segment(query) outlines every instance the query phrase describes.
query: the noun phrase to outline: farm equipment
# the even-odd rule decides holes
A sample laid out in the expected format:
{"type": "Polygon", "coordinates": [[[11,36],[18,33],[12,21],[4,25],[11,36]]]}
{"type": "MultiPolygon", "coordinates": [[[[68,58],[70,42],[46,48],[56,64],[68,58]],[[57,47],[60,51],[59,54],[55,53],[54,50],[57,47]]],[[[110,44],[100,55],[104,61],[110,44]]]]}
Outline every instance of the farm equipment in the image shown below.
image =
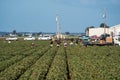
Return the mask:
{"type": "Polygon", "coordinates": [[[108,35],[108,34],[104,34],[99,37],[93,38],[85,36],[84,36],[80,39],[82,40],[81,44],[85,46],[89,45],[90,46],[96,45],[99,46],[112,45],[119,45],[120,47],[120,34],[119,36],[115,36],[113,37],[108,35]]]}
{"type": "Polygon", "coordinates": [[[93,38],[95,39],[91,38],[85,38],[87,37],[83,38],[82,39],[83,43],[82,41],[83,45],[87,46],[86,45],[94,46],[93,45],[101,46],[108,45],[113,45],[113,38],[106,34],[105,35],[101,35],[100,38],[93,38]]]}
{"type": "Polygon", "coordinates": [[[111,37],[106,37],[105,40],[101,39],[97,45],[113,45],[113,38],[111,37]]]}

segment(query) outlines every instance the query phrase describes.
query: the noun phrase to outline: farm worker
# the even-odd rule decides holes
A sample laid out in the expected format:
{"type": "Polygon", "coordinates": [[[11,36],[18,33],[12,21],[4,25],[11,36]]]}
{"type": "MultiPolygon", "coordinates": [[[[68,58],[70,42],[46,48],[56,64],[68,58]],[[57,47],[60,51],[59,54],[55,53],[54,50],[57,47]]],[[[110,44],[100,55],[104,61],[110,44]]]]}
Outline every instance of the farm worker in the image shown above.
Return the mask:
{"type": "Polygon", "coordinates": [[[73,46],[73,42],[70,42],[70,46],[73,46]]]}
{"type": "Polygon", "coordinates": [[[12,41],[8,41],[9,45],[11,42],[12,41]]]}
{"type": "Polygon", "coordinates": [[[57,47],[59,47],[61,42],[59,41],[61,40],[57,40],[57,47]]]}
{"type": "Polygon", "coordinates": [[[50,47],[53,47],[53,40],[51,40],[50,43],[50,47]]]}
{"type": "Polygon", "coordinates": [[[73,42],[74,40],[75,39],[71,38],[71,42],[69,43],[71,47],[72,45],[73,47],[73,42]]]}
{"type": "Polygon", "coordinates": [[[64,47],[67,47],[67,43],[68,42],[64,41],[64,47]]]}
{"type": "Polygon", "coordinates": [[[35,45],[32,41],[31,46],[31,47],[35,46],[35,45]]]}
{"type": "Polygon", "coordinates": [[[76,46],[78,43],[78,39],[76,39],[76,46]]]}

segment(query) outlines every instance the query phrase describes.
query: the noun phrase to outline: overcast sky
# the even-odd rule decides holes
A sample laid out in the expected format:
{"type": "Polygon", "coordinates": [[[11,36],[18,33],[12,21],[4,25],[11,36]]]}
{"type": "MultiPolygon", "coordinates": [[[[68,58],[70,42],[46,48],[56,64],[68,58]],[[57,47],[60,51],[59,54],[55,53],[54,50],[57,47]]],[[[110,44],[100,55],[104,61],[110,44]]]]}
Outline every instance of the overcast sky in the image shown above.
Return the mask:
{"type": "Polygon", "coordinates": [[[21,32],[25,31],[29,32],[57,32],[56,18],[56,14],[58,14],[58,18],[62,32],[85,32],[86,27],[93,26],[99,27],[100,23],[103,23],[104,21],[103,17],[104,9],[106,9],[106,22],[108,26],[113,26],[119,24],[120,24],[120,0],[0,0],[0,31],[11,31],[16,30],[17,32],[21,32]]]}

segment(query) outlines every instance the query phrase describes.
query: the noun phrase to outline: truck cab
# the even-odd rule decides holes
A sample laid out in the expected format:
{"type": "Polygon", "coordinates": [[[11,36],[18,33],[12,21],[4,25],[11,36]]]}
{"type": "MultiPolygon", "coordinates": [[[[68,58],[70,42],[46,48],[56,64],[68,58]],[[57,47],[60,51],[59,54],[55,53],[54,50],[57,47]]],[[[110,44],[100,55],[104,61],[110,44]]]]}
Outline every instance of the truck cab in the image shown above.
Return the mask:
{"type": "Polygon", "coordinates": [[[83,36],[81,37],[82,43],[81,44],[85,46],[90,45],[89,38],[88,36],[83,36]]]}
{"type": "Polygon", "coordinates": [[[119,45],[120,47],[120,36],[115,36],[113,37],[114,43],[115,45],[119,45]]]}

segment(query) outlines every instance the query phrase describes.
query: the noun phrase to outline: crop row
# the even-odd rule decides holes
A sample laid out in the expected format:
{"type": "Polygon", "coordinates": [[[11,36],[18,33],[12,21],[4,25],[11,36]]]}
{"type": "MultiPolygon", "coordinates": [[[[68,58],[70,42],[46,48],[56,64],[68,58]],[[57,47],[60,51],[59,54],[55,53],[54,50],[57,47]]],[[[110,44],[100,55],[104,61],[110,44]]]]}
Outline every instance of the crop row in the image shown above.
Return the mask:
{"type": "Polygon", "coordinates": [[[35,80],[41,80],[45,78],[48,71],[54,58],[56,54],[57,49],[55,48],[51,48],[53,49],[47,50],[49,51],[45,53],[42,57],[37,60],[35,64],[30,67],[24,74],[20,76],[19,80],[28,80],[26,79],[35,80]]]}
{"type": "Polygon", "coordinates": [[[1,53],[0,56],[1,54],[0,58],[0,62],[7,60],[8,60],[13,57],[20,55],[25,52],[29,51],[31,49],[27,47],[25,48],[24,48],[13,51],[8,50],[9,52],[6,51],[6,53],[1,53]]]}
{"type": "Polygon", "coordinates": [[[11,55],[10,57],[8,54],[9,58],[7,58],[1,57],[4,58],[4,61],[1,61],[0,64],[1,65],[0,68],[0,72],[11,65],[19,61],[25,57],[31,55],[33,53],[35,53],[33,52],[39,49],[39,48],[43,49],[41,45],[40,47],[35,47],[33,48],[29,47],[29,48],[18,51],[14,52],[14,53],[10,53],[11,55]],[[13,54],[15,55],[13,56],[12,54],[13,54]]]}
{"type": "Polygon", "coordinates": [[[19,41],[15,41],[10,44],[6,43],[1,43],[0,41],[1,46],[0,47],[0,80],[120,80],[120,47],[118,46],[89,46],[87,47],[78,45],[68,46],[65,48],[62,46],[58,47],[54,46],[51,48],[49,46],[49,42],[47,41],[35,41],[35,46],[31,47],[31,45],[32,41],[23,41],[25,42],[19,41]]]}
{"type": "Polygon", "coordinates": [[[0,73],[0,80],[8,80],[12,79],[10,80],[16,79],[21,75],[32,65],[41,57],[48,48],[44,49],[43,51],[39,50],[35,52],[33,52],[35,53],[31,55],[26,57],[20,61],[11,66],[0,73]]]}
{"type": "MultiPolygon", "coordinates": [[[[19,54],[20,53],[22,53],[31,49],[31,43],[33,42],[20,42],[22,41],[18,42],[14,41],[16,42],[13,42],[10,44],[2,42],[0,42],[1,43],[3,43],[1,45],[3,46],[4,44],[4,47],[0,47],[0,62],[6,60],[19,54]]],[[[43,43],[41,42],[35,42],[36,46],[35,44],[35,47],[39,47],[40,48],[44,47],[47,43],[45,45],[43,41],[43,43]]]]}
{"type": "Polygon", "coordinates": [[[68,60],[69,61],[70,75],[72,80],[80,80],[78,79],[85,80],[119,80],[120,78],[120,74],[119,76],[120,72],[119,72],[120,70],[120,64],[119,66],[120,59],[118,59],[118,55],[119,57],[120,55],[116,50],[117,48],[105,46],[106,47],[86,47],[88,48],[84,47],[80,47],[76,46],[72,48],[71,47],[67,48],[68,60]]]}
{"type": "Polygon", "coordinates": [[[34,53],[35,49],[31,49],[31,50],[24,52],[23,52],[19,55],[17,55],[11,58],[1,62],[0,63],[1,67],[0,65],[0,72],[7,68],[15,63],[16,63],[26,57],[34,53]]]}
{"type": "Polygon", "coordinates": [[[63,47],[60,47],[56,55],[52,64],[51,63],[51,67],[46,77],[46,80],[67,80],[67,71],[68,73],[67,69],[66,58],[66,54],[63,47]]]}
{"type": "Polygon", "coordinates": [[[10,58],[14,56],[18,53],[20,52],[24,52],[26,50],[31,48],[25,46],[27,45],[22,43],[21,45],[21,42],[17,43],[15,42],[11,44],[6,43],[4,42],[0,42],[2,45],[3,46],[5,47],[0,47],[0,61],[3,61],[10,58]]]}

